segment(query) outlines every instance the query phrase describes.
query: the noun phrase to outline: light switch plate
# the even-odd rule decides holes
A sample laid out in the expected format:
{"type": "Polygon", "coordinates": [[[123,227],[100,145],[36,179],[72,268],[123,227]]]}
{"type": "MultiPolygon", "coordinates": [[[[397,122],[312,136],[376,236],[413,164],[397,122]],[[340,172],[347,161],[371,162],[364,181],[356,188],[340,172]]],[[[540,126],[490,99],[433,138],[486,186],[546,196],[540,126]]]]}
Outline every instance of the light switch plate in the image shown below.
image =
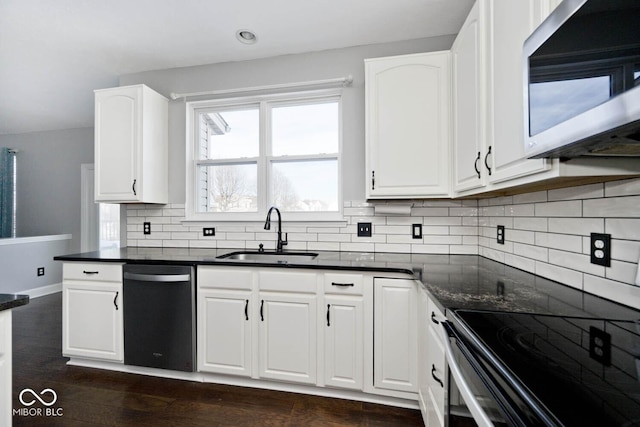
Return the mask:
{"type": "Polygon", "coordinates": [[[412,238],[415,239],[422,239],[423,236],[422,231],[422,224],[412,224],[412,238]]]}

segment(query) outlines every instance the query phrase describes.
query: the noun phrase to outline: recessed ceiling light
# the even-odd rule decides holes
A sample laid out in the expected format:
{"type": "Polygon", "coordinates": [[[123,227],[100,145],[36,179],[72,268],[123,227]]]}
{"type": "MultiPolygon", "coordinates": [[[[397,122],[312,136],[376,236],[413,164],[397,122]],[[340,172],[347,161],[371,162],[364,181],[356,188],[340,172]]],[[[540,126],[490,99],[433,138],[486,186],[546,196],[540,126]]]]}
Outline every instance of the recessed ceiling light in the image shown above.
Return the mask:
{"type": "Polygon", "coordinates": [[[255,33],[249,30],[243,29],[245,30],[238,30],[236,33],[236,38],[241,42],[245,44],[255,44],[257,41],[257,37],[255,33]]]}

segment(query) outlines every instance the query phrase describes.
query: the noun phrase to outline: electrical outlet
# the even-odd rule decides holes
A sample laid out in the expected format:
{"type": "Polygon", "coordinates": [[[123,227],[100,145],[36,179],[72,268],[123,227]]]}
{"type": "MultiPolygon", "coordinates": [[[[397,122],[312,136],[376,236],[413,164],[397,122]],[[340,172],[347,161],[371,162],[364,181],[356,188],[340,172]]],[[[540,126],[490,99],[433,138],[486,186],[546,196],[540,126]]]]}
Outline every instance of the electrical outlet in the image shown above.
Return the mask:
{"type": "Polygon", "coordinates": [[[423,237],[422,232],[422,224],[412,224],[412,235],[413,239],[420,239],[423,237]]]}
{"type": "Polygon", "coordinates": [[[498,244],[504,244],[505,242],[505,227],[502,225],[498,225],[497,228],[497,235],[496,240],[498,244]]]}
{"type": "Polygon", "coordinates": [[[357,223],[357,236],[360,237],[371,237],[372,235],[372,223],[368,222],[361,222],[357,223]]]}
{"type": "Polygon", "coordinates": [[[591,238],[590,253],[591,263],[594,264],[601,265],[606,267],[610,267],[611,263],[611,234],[592,233],[590,234],[591,238]]]}
{"type": "Polygon", "coordinates": [[[146,235],[150,235],[151,233],[151,227],[150,222],[144,222],[143,225],[143,234],[146,235]]]}
{"type": "Polygon", "coordinates": [[[215,236],[215,228],[211,227],[207,227],[203,228],[203,236],[215,236]]]}
{"type": "Polygon", "coordinates": [[[591,326],[589,330],[589,351],[590,357],[605,366],[611,366],[611,335],[608,333],[598,328],[591,326]]]}
{"type": "Polygon", "coordinates": [[[45,274],[45,267],[41,267],[37,268],[37,276],[44,276],[45,274]]]}

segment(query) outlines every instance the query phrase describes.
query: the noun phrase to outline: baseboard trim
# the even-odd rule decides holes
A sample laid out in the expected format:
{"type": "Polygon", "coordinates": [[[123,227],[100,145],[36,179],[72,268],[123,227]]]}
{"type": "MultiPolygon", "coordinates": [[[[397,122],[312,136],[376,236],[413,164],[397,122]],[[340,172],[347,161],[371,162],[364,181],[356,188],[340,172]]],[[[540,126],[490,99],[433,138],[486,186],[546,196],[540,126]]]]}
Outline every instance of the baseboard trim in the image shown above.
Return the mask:
{"type": "Polygon", "coordinates": [[[32,299],[52,294],[62,291],[62,283],[57,283],[51,285],[40,287],[22,291],[16,293],[23,295],[28,295],[32,299]]]}

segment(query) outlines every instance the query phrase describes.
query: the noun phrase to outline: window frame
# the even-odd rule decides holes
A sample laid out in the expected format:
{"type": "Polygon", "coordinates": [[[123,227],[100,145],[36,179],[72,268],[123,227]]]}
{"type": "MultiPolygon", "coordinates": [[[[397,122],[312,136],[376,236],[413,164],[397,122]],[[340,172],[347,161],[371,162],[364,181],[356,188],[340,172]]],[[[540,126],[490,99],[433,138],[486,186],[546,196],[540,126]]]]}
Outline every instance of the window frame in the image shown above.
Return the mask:
{"type": "Polygon", "coordinates": [[[217,99],[202,100],[186,102],[186,176],[185,221],[202,222],[248,222],[263,221],[272,200],[271,187],[272,164],[280,162],[296,162],[314,160],[335,160],[337,164],[337,211],[324,211],[300,212],[282,211],[283,216],[287,222],[295,221],[306,222],[322,222],[343,221],[342,159],[343,119],[342,89],[324,89],[317,90],[217,99]],[[274,156],[272,151],[271,110],[280,106],[310,105],[334,100],[338,106],[338,149],[337,153],[274,156]],[[239,108],[253,104],[259,107],[259,157],[202,160],[198,159],[199,151],[200,125],[199,114],[206,110],[215,109],[239,108]],[[198,167],[202,165],[217,165],[224,164],[257,164],[257,212],[197,212],[197,199],[198,167]]]}

